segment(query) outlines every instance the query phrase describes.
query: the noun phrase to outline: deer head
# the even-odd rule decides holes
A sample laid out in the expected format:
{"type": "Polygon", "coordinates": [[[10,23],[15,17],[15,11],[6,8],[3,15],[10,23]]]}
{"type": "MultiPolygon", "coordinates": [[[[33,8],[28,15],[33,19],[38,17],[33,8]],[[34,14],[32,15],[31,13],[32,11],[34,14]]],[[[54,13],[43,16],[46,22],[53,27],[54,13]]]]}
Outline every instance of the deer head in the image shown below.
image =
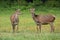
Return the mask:
{"type": "Polygon", "coordinates": [[[32,13],[35,13],[35,8],[30,8],[30,12],[32,13]]]}
{"type": "Polygon", "coordinates": [[[21,10],[19,9],[17,9],[16,12],[16,14],[20,15],[21,14],[21,10]]]}

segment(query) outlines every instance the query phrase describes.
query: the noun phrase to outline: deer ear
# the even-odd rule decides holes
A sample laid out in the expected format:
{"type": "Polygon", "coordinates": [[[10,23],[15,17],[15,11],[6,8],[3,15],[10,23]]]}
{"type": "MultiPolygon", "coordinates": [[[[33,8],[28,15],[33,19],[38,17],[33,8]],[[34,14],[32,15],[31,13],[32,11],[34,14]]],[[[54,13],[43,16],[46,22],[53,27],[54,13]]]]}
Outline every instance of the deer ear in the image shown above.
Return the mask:
{"type": "Polygon", "coordinates": [[[30,12],[32,10],[30,7],[30,12]]]}
{"type": "Polygon", "coordinates": [[[18,11],[22,11],[19,9],[15,10],[18,11]]]}
{"type": "Polygon", "coordinates": [[[33,10],[35,11],[35,8],[30,8],[30,11],[33,10]]]}
{"type": "Polygon", "coordinates": [[[20,9],[16,9],[19,10],[20,12],[20,9]]]}
{"type": "Polygon", "coordinates": [[[35,11],[35,8],[32,9],[35,11]]]}

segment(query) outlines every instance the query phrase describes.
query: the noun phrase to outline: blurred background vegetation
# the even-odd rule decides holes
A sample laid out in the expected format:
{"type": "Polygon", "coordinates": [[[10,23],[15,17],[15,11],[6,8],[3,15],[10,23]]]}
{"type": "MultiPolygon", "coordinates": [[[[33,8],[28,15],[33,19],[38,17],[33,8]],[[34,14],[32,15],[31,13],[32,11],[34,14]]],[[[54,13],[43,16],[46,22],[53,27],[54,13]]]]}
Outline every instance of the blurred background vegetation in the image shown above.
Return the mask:
{"type": "Polygon", "coordinates": [[[17,8],[26,9],[32,7],[36,7],[36,8],[40,6],[51,7],[60,7],[60,0],[0,0],[0,9],[1,7],[6,8],[17,8]]]}

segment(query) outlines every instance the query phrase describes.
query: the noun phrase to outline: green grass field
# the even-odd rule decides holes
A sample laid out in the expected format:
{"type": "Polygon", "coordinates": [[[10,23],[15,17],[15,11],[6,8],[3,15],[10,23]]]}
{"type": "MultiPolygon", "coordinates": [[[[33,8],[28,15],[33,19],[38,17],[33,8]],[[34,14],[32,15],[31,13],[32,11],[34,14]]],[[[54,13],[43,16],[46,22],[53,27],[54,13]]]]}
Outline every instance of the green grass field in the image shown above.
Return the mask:
{"type": "Polygon", "coordinates": [[[38,11],[36,7],[36,14],[54,14],[56,17],[56,19],[54,23],[55,29],[54,33],[50,33],[50,25],[42,25],[42,32],[40,33],[39,31],[37,34],[36,28],[37,26],[33,20],[30,13],[28,9],[26,10],[21,11],[22,13],[23,14],[19,16],[19,22],[20,20],[19,24],[19,28],[18,33],[12,33],[12,28],[10,20],[10,17],[14,11],[13,9],[2,9],[1,7],[0,14],[0,40],[60,40],[60,17],[59,19],[60,15],[60,11],[59,8],[43,8],[45,7],[41,8],[40,8],[38,11]]]}

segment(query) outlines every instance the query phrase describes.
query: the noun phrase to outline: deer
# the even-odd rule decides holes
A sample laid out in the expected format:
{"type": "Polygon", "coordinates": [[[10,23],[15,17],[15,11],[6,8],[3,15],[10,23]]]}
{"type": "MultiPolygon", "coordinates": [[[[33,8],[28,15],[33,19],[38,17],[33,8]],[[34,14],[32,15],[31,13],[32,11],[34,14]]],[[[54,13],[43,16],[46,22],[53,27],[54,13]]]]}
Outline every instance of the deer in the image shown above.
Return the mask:
{"type": "Polygon", "coordinates": [[[19,18],[18,16],[21,14],[20,9],[17,9],[10,17],[11,24],[12,26],[13,32],[15,32],[15,30],[18,30],[19,18]]]}
{"type": "Polygon", "coordinates": [[[41,25],[45,25],[49,24],[51,28],[51,32],[54,32],[54,27],[55,15],[50,14],[42,15],[41,14],[39,15],[35,14],[35,8],[30,8],[30,12],[35,23],[36,23],[37,27],[37,32],[39,29],[41,33],[41,25]]]}

